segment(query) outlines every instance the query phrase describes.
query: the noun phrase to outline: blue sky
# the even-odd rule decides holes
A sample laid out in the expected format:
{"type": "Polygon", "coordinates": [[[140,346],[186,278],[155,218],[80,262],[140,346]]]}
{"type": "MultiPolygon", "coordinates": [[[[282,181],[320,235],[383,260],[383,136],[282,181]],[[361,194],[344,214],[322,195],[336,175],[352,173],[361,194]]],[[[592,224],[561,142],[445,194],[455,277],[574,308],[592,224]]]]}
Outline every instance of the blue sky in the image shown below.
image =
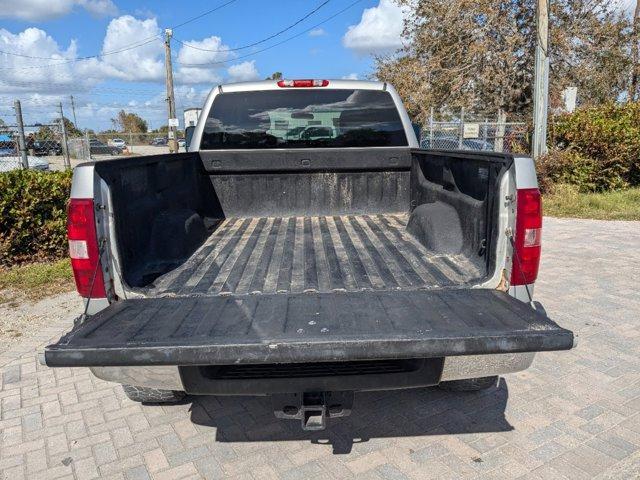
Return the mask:
{"type": "Polygon", "coordinates": [[[220,82],[262,79],[276,71],[282,71],[287,78],[366,78],[373,73],[372,54],[391,52],[400,45],[402,13],[392,0],[362,0],[312,31],[303,32],[350,6],[356,0],[280,0],[276,1],[236,0],[183,26],[177,26],[230,0],[175,2],[164,1],[84,0],[0,0],[0,118],[10,124],[10,107],[16,97],[22,101],[27,123],[51,121],[57,103],[62,100],[66,113],[70,117],[70,95],[74,95],[79,126],[102,129],[110,127],[110,118],[121,108],[140,113],[154,128],[165,123],[163,44],[159,37],[165,27],[174,26],[173,58],[178,109],[199,105],[210,87],[220,82]],[[318,8],[317,12],[285,33],[251,48],[233,50],[274,34],[318,8]],[[296,38],[263,52],[256,52],[299,34],[296,38]],[[79,58],[126,49],[121,52],[83,60],[79,58]]]}

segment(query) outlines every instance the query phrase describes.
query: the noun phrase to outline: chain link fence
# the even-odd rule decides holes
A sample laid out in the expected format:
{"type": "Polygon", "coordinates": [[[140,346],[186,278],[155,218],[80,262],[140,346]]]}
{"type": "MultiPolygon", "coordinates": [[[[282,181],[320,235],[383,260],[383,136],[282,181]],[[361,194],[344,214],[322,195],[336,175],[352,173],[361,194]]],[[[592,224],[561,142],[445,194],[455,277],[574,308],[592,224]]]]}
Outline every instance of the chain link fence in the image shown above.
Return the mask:
{"type": "MultiPolygon", "coordinates": [[[[13,107],[13,114],[4,113],[0,127],[0,172],[23,168],[42,170],[60,170],[71,168],[84,161],[109,159],[124,156],[133,156],[169,153],[169,140],[166,132],[135,133],[131,132],[114,132],[94,133],[90,131],[81,132],[68,119],[62,120],[64,113],[60,104],[58,117],[46,123],[24,123],[20,102],[16,101],[13,107]]],[[[47,109],[39,112],[25,111],[25,117],[30,118],[51,117],[51,110],[47,109]]],[[[178,131],[178,141],[179,151],[186,151],[183,136],[178,131]]]]}
{"type": "Polygon", "coordinates": [[[461,120],[463,121],[431,121],[420,129],[420,148],[433,149],[456,150],[491,151],[510,153],[529,153],[529,136],[527,124],[523,122],[498,122],[482,121],[478,122],[461,120]]]}
{"type": "Polygon", "coordinates": [[[3,125],[0,129],[0,171],[7,171],[24,167],[25,160],[28,168],[39,170],[49,170],[50,161],[63,157],[63,140],[59,124],[44,124],[22,125],[24,132],[24,147],[26,155],[21,155],[19,135],[20,125],[3,125]]]}

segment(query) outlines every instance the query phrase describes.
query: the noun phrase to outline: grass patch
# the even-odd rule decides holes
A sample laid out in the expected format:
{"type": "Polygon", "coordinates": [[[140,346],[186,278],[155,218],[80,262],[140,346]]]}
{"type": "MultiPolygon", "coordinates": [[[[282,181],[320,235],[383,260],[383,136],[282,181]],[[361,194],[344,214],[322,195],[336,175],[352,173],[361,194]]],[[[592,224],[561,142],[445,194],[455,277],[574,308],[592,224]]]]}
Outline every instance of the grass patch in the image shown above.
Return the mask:
{"type": "Polygon", "coordinates": [[[13,299],[17,296],[24,296],[30,299],[38,299],[73,289],[73,275],[69,259],[65,259],[52,262],[29,264],[0,270],[0,304],[13,299]]]}
{"type": "Polygon", "coordinates": [[[576,187],[565,185],[555,185],[551,192],[544,195],[543,202],[543,210],[545,215],[556,217],[578,218],[608,220],[640,220],[640,188],[633,188],[626,190],[597,193],[580,193],[576,187]]]}

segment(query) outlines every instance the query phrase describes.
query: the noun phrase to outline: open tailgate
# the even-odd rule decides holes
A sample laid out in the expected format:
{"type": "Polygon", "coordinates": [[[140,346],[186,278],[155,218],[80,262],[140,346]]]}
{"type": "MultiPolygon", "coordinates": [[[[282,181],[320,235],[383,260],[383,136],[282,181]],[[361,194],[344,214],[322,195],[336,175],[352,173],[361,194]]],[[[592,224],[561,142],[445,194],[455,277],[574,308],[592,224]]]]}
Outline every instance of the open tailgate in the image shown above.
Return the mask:
{"type": "Polygon", "coordinates": [[[559,326],[542,313],[500,291],[480,289],[452,289],[448,290],[378,291],[138,299],[118,301],[75,328],[45,350],[45,361],[48,366],[137,366],[162,365],[205,365],[318,362],[440,357],[447,356],[564,350],[573,348],[573,333],[559,326]]]}

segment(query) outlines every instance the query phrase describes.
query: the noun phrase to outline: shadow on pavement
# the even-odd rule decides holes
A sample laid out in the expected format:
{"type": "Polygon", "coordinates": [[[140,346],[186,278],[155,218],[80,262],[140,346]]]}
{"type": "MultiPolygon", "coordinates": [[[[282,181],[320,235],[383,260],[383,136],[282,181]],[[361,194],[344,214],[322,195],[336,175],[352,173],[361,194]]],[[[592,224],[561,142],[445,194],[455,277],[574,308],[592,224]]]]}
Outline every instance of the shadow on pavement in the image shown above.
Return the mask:
{"type": "Polygon", "coordinates": [[[256,397],[192,396],[190,410],[192,423],[216,428],[216,440],[220,442],[246,442],[307,440],[312,443],[332,445],[334,454],[350,453],[354,444],[366,442],[375,438],[421,436],[449,434],[468,434],[509,431],[513,429],[504,416],[509,391],[505,381],[502,377],[496,387],[481,392],[456,393],[446,392],[436,388],[428,388],[380,392],[364,392],[356,394],[352,415],[344,418],[329,419],[326,430],[318,432],[303,431],[299,421],[275,419],[269,397],[256,397]]]}

